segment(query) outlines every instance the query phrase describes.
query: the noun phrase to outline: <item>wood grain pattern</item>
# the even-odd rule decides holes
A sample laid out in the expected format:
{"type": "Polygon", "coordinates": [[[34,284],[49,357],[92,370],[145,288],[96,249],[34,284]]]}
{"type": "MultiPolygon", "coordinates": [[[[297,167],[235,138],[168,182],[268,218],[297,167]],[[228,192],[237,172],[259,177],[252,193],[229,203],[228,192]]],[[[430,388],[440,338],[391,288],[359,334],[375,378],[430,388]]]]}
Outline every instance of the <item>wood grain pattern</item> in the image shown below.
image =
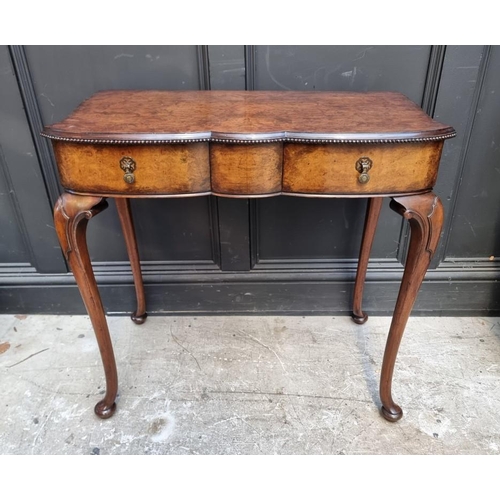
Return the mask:
{"type": "Polygon", "coordinates": [[[406,324],[412,309],[422,282],[438,243],[444,218],[443,207],[439,198],[433,192],[420,195],[394,198],[391,202],[391,208],[400,214],[409,221],[411,229],[410,243],[403,277],[388,337],[383,360],[380,383],[380,395],[382,403],[382,415],[391,422],[399,420],[403,414],[401,408],[392,399],[392,380],[396,358],[406,324]]]}
{"type": "Polygon", "coordinates": [[[432,189],[436,180],[443,142],[383,144],[323,144],[259,143],[236,144],[200,143],[145,145],[103,145],[68,143],[55,141],[55,151],[62,185],[71,192],[104,196],[114,195],[127,197],[156,195],[165,197],[172,196],[213,194],[239,197],[266,196],[271,194],[342,195],[367,196],[381,194],[409,194],[432,189]],[[124,173],[120,167],[122,157],[131,157],[136,161],[135,182],[128,184],[124,181],[124,173]],[[374,162],[369,172],[370,180],[365,184],[360,183],[356,163],[360,157],[368,157],[374,162]]]}
{"type": "Polygon", "coordinates": [[[283,192],[288,193],[323,194],[333,193],[366,195],[383,193],[414,192],[432,188],[436,180],[443,142],[397,144],[341,144],[327,145],[285,144],[284,153],[283,192]],[[362,157],[368,157],[374,162],[369,172],[370,180],[365,184],[359,183],[359,174],[356,169],[356,161],[362,157]]]}
{"type": "Polygon", "coordinates": [[[109,194],[134,195],[162,194],[209,193],[210,189],[209,145],[205,143],[183,144],[168,144],[143,146],[135,145],[95,145],[70,143],[54,141],[54,148],[62,186],[75,192],[109,194]],[[131,157],[136,161],[135,180],[134,184],[127,184],[124,180],[124,172],[120,167],[120,160],[124,157],[131,157]]]}
{"type": "Polygon", "coordinates": [[[86,101],[62,122],[45,127],[43,132],[47,137],[73,140],[166,141],[192,139],[206,140],[215,139],[230,139],[254,141],[270,137],[277,139],[292,138],[377,141],[386,140],[412,140],[453,133],[453,129],[432,119],[410,100],[401,94],[394,92],[351,92],[211,91],[207,92],[185,91],[104,91],[96,94],[86,101]]]}
{"type": "Polygon", "coordinates": [[[92,324],[97,340],[104,368],[106,380],[106,392],[104,397],[95,407],[95,412],[99,417],[104,419],[112,416],[116,408],[115,400],[117,395],[118,382],[115,358],[103,307],[91,264],[86,241],[86,229],[89,220],[108,206],[106,201],[99,197],[81,196],[64,193],[59,197],[54,210],[54,222],[61,247],[73,273],[92,324]]]}
{"type": "Polygon", "coordinates": [[[283,156],[281,143],[272,143],[270,144],[250,144],[246,145],[228,144],[211,144],[210,153],[212,184],[212,192],[219,195],[244,196],[250,196],[276,194],[281,192],[282,176],[282,164],[283,156]]]}

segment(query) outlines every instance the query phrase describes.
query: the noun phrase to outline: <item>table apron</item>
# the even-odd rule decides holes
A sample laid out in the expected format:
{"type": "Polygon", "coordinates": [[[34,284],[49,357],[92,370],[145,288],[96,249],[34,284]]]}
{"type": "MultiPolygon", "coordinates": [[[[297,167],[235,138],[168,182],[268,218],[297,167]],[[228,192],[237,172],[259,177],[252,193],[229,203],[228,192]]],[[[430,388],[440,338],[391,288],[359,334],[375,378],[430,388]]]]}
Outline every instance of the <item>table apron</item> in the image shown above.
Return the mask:
{"type": "Polygon", "coordinates": [[[228,197],[263,197],[280,195],[342,197],[367,197],[415,194],[431,190],[435,183],[443,145],[443,141],[415,143],[321,144],[282,143],[234,144],[207,143],[132,145],[108,145],[53,142],[62,185],[68,191],[74,193],[116,197],[177,197],[213,194],[228,197]]]}

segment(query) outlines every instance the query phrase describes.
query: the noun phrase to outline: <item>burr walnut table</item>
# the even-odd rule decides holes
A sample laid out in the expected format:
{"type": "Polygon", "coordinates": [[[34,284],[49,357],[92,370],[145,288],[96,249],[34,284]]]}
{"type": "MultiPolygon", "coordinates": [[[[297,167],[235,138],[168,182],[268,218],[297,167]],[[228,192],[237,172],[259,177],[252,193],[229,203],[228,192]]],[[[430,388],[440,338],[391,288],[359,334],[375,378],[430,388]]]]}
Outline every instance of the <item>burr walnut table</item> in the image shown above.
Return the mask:
{"type": "Polygon", "coordinates": [[[368,260],[383,197],[392,197],[391,208],[410,221],[411,233],[408,256],[387,342],[381,373],[380,391],[383,417],[392,422],[402,417],[402,409],[392,400],[391,387],[396,356],[408,317],[440,236],[443,218],[442,204],[433,191],[444,140],[455,136],[454,129],[434,121],[403,95],[390,92],[364,93],[332,92],[106,91],[95,94],[63,121],[45,128],[42,135],[52,140],[64,193],[55,205],[55,222],[60,243],[74,275],[97,337],[106,376],[106,394],[94,409],[99,418],[108,418],[114,413],[118,385],[115,360],[105,315],[89,257],[86,240],[87,221],[107,207],[106,198],[115,198],[131,264],[137,295],[137,308],[131,319],[140,325],[146,318],[145,298],[129,198],[179,197],[192,196],[263,197],[281,195],[315,197],[364,197],[369,199],[355,285],[352,317],[358,325],[367,321],[361,305],[368,260]]]}

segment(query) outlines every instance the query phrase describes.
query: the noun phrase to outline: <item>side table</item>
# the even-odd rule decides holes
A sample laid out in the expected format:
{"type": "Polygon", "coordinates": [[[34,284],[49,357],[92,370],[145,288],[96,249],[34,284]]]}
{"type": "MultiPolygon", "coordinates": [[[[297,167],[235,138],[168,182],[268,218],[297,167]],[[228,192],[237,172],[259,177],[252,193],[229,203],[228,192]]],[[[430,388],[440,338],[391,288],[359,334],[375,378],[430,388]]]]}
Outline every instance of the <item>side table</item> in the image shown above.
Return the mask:
{"type": "Polygon", "coordinates": [[[42,135],[52,140],[64,193],[55,206],[55,224],[61,247],[72,270],[95,331],[103,363],[106,380],[106,396],[95,406],[95,414],[104,419],[114,414],[118,383],[115,359],[104,311],[87,249],[86,228],[89,220],[107,207],[106,198],[115,198],[131,264],[137,296],[137,308],[131,319],[141,325],[146,319],[145,296],[129,198],[181,197],[190,196],[263,197],[281,195],[315,197],[368,197],[368,205],[355,284],[352,317],[360,325],[368,319],[362,308],[362,297],[368,262],[383,198],[392,197],[391,208],[410,221],[411,233],[408,255],[388,337],[381,371],[380,392],[383,417],[394,422],[402,418],[402,410],[393,400],[391,390],[395,361],[403,333],[419,289],[439,239],[443,220],[443,206],[433,191],[444,141],[456,135],[453,128],[436,122],[402,94],[390,92],[358,93],[345,92],[173,91],[104,91],[96,94],[82,104],[64,121],[44,128],[42,135]]]}

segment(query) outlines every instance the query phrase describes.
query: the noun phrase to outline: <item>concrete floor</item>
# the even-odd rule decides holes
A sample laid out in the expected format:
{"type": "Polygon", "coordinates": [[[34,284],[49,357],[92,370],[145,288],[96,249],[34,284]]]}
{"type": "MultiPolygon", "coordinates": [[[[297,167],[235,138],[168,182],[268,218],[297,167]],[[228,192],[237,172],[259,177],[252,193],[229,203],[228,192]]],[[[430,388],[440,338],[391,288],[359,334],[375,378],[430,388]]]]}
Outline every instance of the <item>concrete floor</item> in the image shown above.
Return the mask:
{"type": "Polygon", "coordinates": [[[7,454],[499,454],[500,442],[500,318],[410,318],[400,353],[393,387],[394,397],[406,414],[397,424],[388,423],[379,415],[378,384],[380,365],[390,318],[371,317],[364,326],[357,326],[347,317],[150,317],[144,326],[136,326],[126,317],[109,317],[119,372],[120,393],[116,415],[106,422],[95,417],[92,409],[104,391],[104,380],[99,354],[88,316],[10,316],[0,316],[0,388],[3,408],[0,414],[0,453],[7,454]]]}

